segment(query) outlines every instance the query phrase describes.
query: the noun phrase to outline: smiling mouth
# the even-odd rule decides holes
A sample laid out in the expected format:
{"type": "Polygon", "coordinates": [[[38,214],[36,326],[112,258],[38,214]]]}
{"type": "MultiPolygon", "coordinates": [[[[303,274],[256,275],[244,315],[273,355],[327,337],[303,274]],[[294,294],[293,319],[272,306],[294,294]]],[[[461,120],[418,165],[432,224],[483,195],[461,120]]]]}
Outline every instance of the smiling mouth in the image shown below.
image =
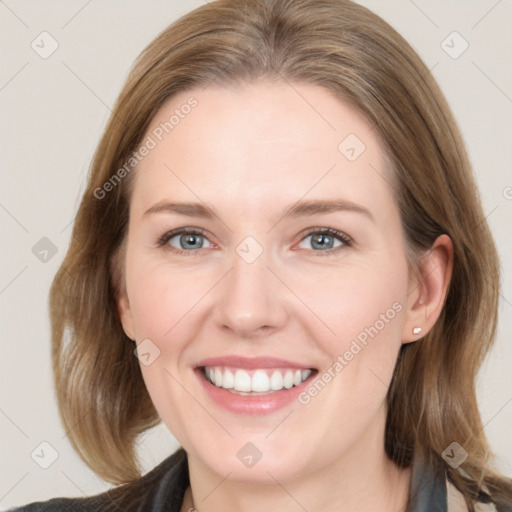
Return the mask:
{"type": "Polygon", "coordinates": [[[311,368],[306,368],[302,369],[294,368],[273,368],[247,369],[223,366],[205,366],[200,368],[202,376],[211,384],[217,387],[238,395],[247,396],[269,395],[284,390],[288,390],[301,384],[316,374],[318,370],[311,368]]]}

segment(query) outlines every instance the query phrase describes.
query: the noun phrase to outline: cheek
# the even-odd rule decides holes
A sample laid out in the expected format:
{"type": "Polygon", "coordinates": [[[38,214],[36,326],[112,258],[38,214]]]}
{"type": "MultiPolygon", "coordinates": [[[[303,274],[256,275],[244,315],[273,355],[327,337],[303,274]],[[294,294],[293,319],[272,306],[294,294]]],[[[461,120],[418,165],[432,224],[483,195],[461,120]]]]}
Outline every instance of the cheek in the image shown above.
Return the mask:
{"type": "MultiPolygon", "coordinates": [[[[285,308],[288,314],[286,323],[281,326],[290,337],[299,332],[298,338],[318,355],[322,362],[319,378],[323,376],[325,385],[317,387],[320,391],[307,392],[296,405],[295,423],[289,424],[285,435],[269,440],[262,438],[259,442],[278,453],[284,453],[283,459],[291,458],[296,449],[295,443],[312,417],[316,419],[314,425],[309,427],[314,453],[306,450],[312,461],[319,457],[328,460],[354,443],[382,408],[401,342],[400,337],[407,296],[407,268],[404,257],[380,253],[378,257],[357,262],[348,260],[342,265],[305,265],[296,273],[289,267],[279,269],[279,274],[294,291],[275,287],[276,306],[285,308]]],[[[190,360],[189,352],[194,349],[196,339],[214,339],[218,334],[211,315],[222,296],[221,287],[215,288],[225,271],[220,268],[190,265],[188,269],[152,261],[140,253],[127,262],[127,278],[138,343],[147,337],[159,347],[160,355],[151,366],[141,366],[144,381],[158,412],[169,429],[182,445],[192,446],[196,443],[211,444],[210,436],[223,436],[217,424],[212,423],[212,434],[205,434],[204,425],[210,421],[187,394],[190,372],[187,364],[190,360]]],[[[218,459],[226,447],[220,443],[218,459]]]]}
{"type": "Polygon", "coordinates": [[[138,343],[145,342],[154,360],[146,366],[141,358],[141,371],[145,384],[157,411],[166,425],[180,443],[184,445],[190,434],[188,430],[194,428],[186,409],[179,405],[190,403],[190,397],[182,384],[183,378],[182,372],[188,341],[196,328],[194,320],[194,306],[204,293],[204,280],[192,277],[187,273],[161,264],[157,265],[143,255],[134,255],[132,265],[128,264],[127,280],[130,284],[130,304],[135,324],[136,339],[138,343]]]}
{"type": "Polygon", "coordinates": [[[130,304],[134,319],[137,339],[149,338],[160,344],[166,340],[173,340],[173,347],[179,340],[175,335],[175,331],[182,327],[182,321],[185,325],[188,316],[194,309],[200,299],[208,288],[208,276],[202,275],[169,265],[163,264],[143,255],[134,255],[131,263],[128,267],[127,279],[129,284],[130,304]]]}
{"type": "MultiPolygon", "coordinates": [[[[322,334],[314,339],[326,357],[317,378],[299,397],[299,401],[304,407],[304,414],[317,418],[318,424],[330,432],[343,432],[343,439],[336,437],[326,450],[324,456],[330,458],[330,450],[343,450],[346,443],[355,442],[358,436],[383,407],[401,344],[401,335],[406,309],[408,275],[406,262],[398,259],[399,263],[358,266],[354,266],[335,277],[334,273],[324,283],[322,294],[317,290],[309,295],[311,309],[321,313],[322,320],[335,334],[320,326],[322,334]]],[[[310,333],[313,322],[309,322],[310,333]]]]}
{"type": "Polygon", "coordinates": [[[309,297],[311,309],[321,312],[321,319],[334,333],[321,326],[323,335],[316,337],[316,343],[326,355],[324,364],[318,376],[317,385],[313,385],[302,395],[301,404],[312,404],[313,415],[321,418],[325,410],[330,410],[332,428],[347,432],[347,415],[364,425],[384,403],[387,390],[391,381],[398,353],[402,343],[401,336],[406,311],[408,272],[405,260],[399,259],[389,265],[375,264],[348,268],[336,278],[334,272],[324,283],[322,294],[316,289],[309,297]]]}
{"type": "MultiPolygon", "coordinates": [[[[368,354],[364,359],[372,352],[378,360],[394,362],[394,353],[399,349],[405,304],[407,297],[408,274],[406,262],[402,254],[402,258],[368,261],[363,264],[350,263],[336,268],[310,268],[308,272],[289,273],[283,268],[282,273],[302,302],[292,298],[291,303],[280,304],[278,299],[276,306],[288,309],[290,323],[302,324],[308,335],[332,361],[352,348],[355,340],[368,354]]],[[[130,286],[130,302],[135,322],[135,330],[138,341],[148,338],[158,345],[162,355],[176,359],[186,347],[186,340],[193,339],[194,332],[201,331],[201,323],[207,322],[208,310],[216,307],[211,302],[216,291],[211,292],[223,272],[215,266],[208,268],[192,265],[187,269],[155,262],[143,255],[132,257],[127,276],[130,286]]]]}
{"type": "MultiPolygon", "coordinates": [[[[364,346],[369,345],[369,341],[378,338],[386,342],[401,342],[400,338],[408,291],[407,267],[405,263],[386,266],[380,265],[348,266],[338,272],[333,271],[321,281],[316,280],[314,288],[309,282],[310,292],[306,299],[325,326],[321,332],[326,333],[322,337],[326,352],[333,356],[338,355],[340,351],[349,349],[351,341],[358,340],[364,346]]],[[[308,285],[305,281],[301,287],[304,291],[308,285]]]]}

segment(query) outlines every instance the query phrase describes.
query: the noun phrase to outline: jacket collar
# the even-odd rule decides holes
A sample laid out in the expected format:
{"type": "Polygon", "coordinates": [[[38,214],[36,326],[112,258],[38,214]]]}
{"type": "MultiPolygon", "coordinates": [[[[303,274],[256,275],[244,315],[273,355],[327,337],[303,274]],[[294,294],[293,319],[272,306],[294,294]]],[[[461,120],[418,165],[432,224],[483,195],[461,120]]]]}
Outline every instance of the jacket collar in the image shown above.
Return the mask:
{"type": "MultiPolygon", "coordinates": [[[[409,503],[406,512],[467,512],[467,508],[460,492],[447,481],[445,468],[441,465],[436,465],[427,462],[425,458],[417,453],[412,466],[412,471],[409,503]]],[[[182,447],[164,462],[167,469],[160,480],[148,506],[145,510],[151,510],[155,512],[179,512],[185,491],[189,485],[188,464],[186,453],[182,447]]],[[[481,504],[478,510],[484,512],[492,512],[496,510],[494,506],[481,504]]]]}
{"type": "Polygon", "coordinates": [[[412,474],[410,492],[410,501],[406,512],[448,512],[446,477],[445,470],[441,467],[428,464],[423,456],[417,455],[414,460],[412,468],[412,474]]]}

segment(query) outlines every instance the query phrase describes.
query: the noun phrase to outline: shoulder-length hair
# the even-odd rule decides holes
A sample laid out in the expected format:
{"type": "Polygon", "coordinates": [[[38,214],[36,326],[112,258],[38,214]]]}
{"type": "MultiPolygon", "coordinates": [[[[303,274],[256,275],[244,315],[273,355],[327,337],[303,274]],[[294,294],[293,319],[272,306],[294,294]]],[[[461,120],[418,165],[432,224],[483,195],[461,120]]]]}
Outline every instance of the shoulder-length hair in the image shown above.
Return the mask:
{"type": "Polygon", "coordinates": [[[136,454],[137,436],[161,421],[144,386],[134,346],[122,330],[116,306],[116,293],[123,285],[122,245],[127,233],[131,176],[127,163],[141,144],[149,124],[166,99],[192,87],[246,82],[263,79],[320,85],[357,109],[376,128],[395,176],[395,193],[410,254],[418,260],[440,234],[448,234],[454,245],[454,268],[445,306],[434,328],[419,343],[403,344],[389,391],[385,447],[388,456],[403,468],[410,465],[417,451],[442,464],[441,453],[455,440],[469,453],[458,470],[446,465],[447,474],[471,503],[481,489],[487,489],[500,501],[510,490],[509,482],[489,466],[490,449],[485,438],[476,399],[475,384],[476,374],[495,337],[499,291],[499,266],[497,252],[483,212],[463,141],[444,96],[429,70],[408,43],[382,19],[365,8],[347,0],[220,0],[196,9],[165,29],[139,56],[119,96],[94,157],[87,186],[76,217],[69,249],[50,292],[54,378],[61,417],[73,445],[84,461],[101,477],[113,483],[130,482],[141,476],[136,454]]]}

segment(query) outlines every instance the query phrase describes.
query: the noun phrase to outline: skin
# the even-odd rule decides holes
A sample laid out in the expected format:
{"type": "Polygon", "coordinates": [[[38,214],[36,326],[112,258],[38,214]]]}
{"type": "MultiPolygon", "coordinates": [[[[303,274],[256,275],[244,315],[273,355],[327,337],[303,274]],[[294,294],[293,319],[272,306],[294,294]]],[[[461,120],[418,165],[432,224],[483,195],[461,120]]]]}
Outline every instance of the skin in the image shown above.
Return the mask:
{"type": "Polygon", "coordinates": [[[153,119],[148,134],[193,95],[199,104],[139,165],[135,175],[125,258],[125,287],[117,300],[125,333],[138,343],[149,337],[161,354],[150,366],[140,365],[151,399],[165,424],[188,453],[191,484],[181,510],[194,506],[199,512],[241,510],[252,512],[271,504],[274,510],[342,511],[399,510],[407,502],[411,470],[400,470],[384,454],[385,398],[401,343],[420,342],[440,314],[450,276],[452,247],[448,237],[440,237],[424,258],[421,277],[411,276],[406,259],[406,245],[383,151],[375,131],[360,114],[319,86],[265,81],[234,87],[213,86],[186,91],[170,99],[153,119]],[[272,414],[240,415],[224,410],[209,399],[192,368],[202,359],[221,355],[270,356],[296,361],[324,372],[365,328],[371,326],[396,303],[402,308],[307,406],[296,402],[272,414]],[[349,210],[287,218],[282,212],[300,200],[344,200],[367,210],[369,215],[349,210]],[[207,219],[168,212],[144,213],[154,205],[165,202],[199,202],[214,207],[217,217],[207,219]],[[189,254],[175,254],[171,249],[181,247],[179,235],[160,248],[156,241],[169,230],[183,227],[202,228],[207,234],[189,254]],[[335,241],[333,249],[315,249],[309,228],[334,228],[354,240],[351,246],[335,241]],[[352,163],[337,148],[348,134],[356,134],[367,149],[352,163]],[[247,236],[253,236],[264,252],[250,265],[235,250],[247,236]],[[249,441],[263,454],[260,462],[247,469],[235,455],[249,441]],[[423,328],[420,335],[412,334],[415,326],[423,328]]]}

